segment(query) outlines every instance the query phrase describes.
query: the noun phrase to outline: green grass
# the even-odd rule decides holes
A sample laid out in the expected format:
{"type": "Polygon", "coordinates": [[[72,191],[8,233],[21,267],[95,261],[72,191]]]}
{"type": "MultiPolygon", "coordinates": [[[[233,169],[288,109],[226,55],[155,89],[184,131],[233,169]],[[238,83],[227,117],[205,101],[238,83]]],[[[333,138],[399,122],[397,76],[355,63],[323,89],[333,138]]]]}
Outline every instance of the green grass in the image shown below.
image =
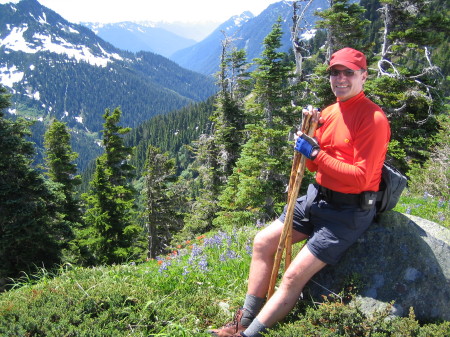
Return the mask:
{"type": "Polygon", "coordinates": [[[406,191],[403,194],[394,210],[402,213],[414,215],[437,223],[449,229],[450,229],[450,208],[449,201],[431,195],[425,192],[423,196],[415,196],[406,191]]]}
{"type": "MultiPolygon", "coordinates": [[[[235,310],[240,306],[245,295],[250,255],[250,244],[258,229],[254,226],[237,229],[228,229],[207,234],[179,244],[170,253],[155,260],[134,264],[87,268],[66,265],[53,275],[43,269],[40,274],[25,278],[10,291],[0,294],[0,336],[10,337],[25,336],[171,336],[209,336],[206,329],[220,326],[231,319],[235,310]]],[[[317,306],[303,302],[282,322],[269,332],[268,336],[371,336],[375,337],[390,336],[450,336],[450,323],[420,325],[411,313],[410,317],[387,319],[388,313],[384,312],[373,318],[367,317],[356,308],[336,302],[317,306]]],[[[437,200],[405,197],[397,207],[409,207],[412,215],[416,210],[420,216],[442,212],[446,218],[443,223],[448,225],[448,203],[443,207],[437,200]]]]}
{"type": "Polygon", "coordinates": [[[248,251],[252,232],[256,232],[256,228],[246,228],[239,231],[220,232],[208,238],[201,237],[180,245],[169,255],[137,265],[124,265],[108,267],[84,268],[65,266],[54,278],[43,271],[39,282],[35,284],[30,283],[18,284],[16,288],[0,295],[0,336],[7,336],[209,336],[205,332],[209,326],[224,323],[241,302],[245,291],[245,280],[250,259],[248,251]],[[222,309],[225,305],[230,306],[230,311],[222,309]]]}

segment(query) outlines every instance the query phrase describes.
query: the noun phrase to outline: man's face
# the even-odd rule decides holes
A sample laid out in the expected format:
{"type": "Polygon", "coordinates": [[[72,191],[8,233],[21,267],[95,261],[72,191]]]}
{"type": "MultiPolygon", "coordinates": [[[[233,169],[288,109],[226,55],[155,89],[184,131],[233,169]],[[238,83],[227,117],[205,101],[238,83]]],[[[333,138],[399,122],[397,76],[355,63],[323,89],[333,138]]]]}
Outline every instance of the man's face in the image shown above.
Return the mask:
{"type": "Polygon", "coordinates": [[[341,101],[345,101],[355,96],[360,93],[363,89],[363,84],[365,83],[367,76],[367,72],[358,70],[354,71],[344,66],[340,65],[334,65],[330,70],[330,82],[331,88],[336,97],[341,101]],[[333,74],[333,70],[338,71],[338,74],[333,74]],[[350,74],[353,72],[352,76],[350,74]]]}

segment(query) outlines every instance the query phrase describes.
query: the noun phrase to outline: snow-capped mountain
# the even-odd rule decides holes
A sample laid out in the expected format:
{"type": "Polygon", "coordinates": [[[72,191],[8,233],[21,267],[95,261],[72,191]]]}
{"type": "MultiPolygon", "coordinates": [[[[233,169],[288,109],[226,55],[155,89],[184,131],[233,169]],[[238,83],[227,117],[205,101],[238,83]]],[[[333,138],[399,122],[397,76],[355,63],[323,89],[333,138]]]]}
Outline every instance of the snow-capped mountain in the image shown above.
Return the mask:
{"type": "MultiPolygon", "coordinates": [[[[247,59],[250,63],[254,58],[260,57],[263,49],[263,43],[264,39],[271,31],[278,18],[281,18],[281,22],[283,34],[281,51],[287,51],[292,47],[291,42],[291,30],[293,10],[291,1],[281,1],[272,4],[257,16],[253,16],[250,12],[245,12],[239,16],[233,17],[221,25],[212,33],[206,38],[200,42],[192,46],[175,53],[169,57],[182,66],[195,71],[205,74],[213,74],[219,70],[219,66],[221,51],[221,42],[224,38],[224,34],[233,40],[234,47],[238,49],[245,49],[247,54],[247,59]]],[[[313,5],[306,10],[306,14],[304,18],[303,26],[312,28],[317,18],[313,13],[317,10],[324,9],[329,7],[328,0],[316,0],[313,5]]],[[[305,40],[313,35],[305,36],[305,40]]]]}
{"type": "Polygon", "coordinates": [[[182,49],[170,56],[171,59],[189,69],[205,74],[211,75],[218,71],[218,66],[220,61],[221,49],[221,41],[227,36],[236,36],[243,26],[255,17],[251,12],[246,11],[240,15],[234,16],[222,24],[206,38],[200,42],[188,48],[182,49]]]}
{"type": "Polygon", "coordinates": [[[85,26],[91,29],[100,37],[106,41],[123,50],[127,50],[132,52],[149,51],[168,57],[175,52],[181,49],[186,48],[196,43],[195,40],[184,38],[165,29],[154,26],[145,25],[132,22],[122,22],[118,23],[111,23],[107,24],[95,23],[81,23],[85,26]]]}
{"type": "Polygon", "coordinates": [[[97,38],[94,33],[80,25],[73,24],[63,19],[57,14],[49,9],[40,5],[37,1],[31,1],[24,0],[7,3],[2,6],[2,30],[0,46],[6,54],[20,51],[29,54],[34,54],[47,51],[52,53],[61,54],[93,65],[104,66],[110,61],[123,59],[112,46],[97,38]],[[105,50],[112,50],[111,54],[105,50]]]}
{"type": "MultiPolygon", "coordinates": [[[[39,4],[38,0],[22,0],[13,2],[0,4],[0,83],[12,93],[11,100],[14,106],[9,111],[11,115],[20,115],[38,121],[35,128],[42,133],[49,121],[54,118],[64,121],[73,131],[75,152],[88,152],[95,147],[95,135],[102,128],[104,109],[120,106],[123,112],[122,125],[134,127],[155,115],[178,109],[192,102],[204,100],[216,91],[212,79],[182,68],[173,62],[159,55],[147,52],[132,53],[121,50],[106,42],[86,27],[68,22],[55,12],[39,4]]],[[[80,157],[87,162],[90,156],[80,153],[80,157]]],[[[38,143],[42,142],[41,135],[36,135],[34,140],[38,143]]]]}

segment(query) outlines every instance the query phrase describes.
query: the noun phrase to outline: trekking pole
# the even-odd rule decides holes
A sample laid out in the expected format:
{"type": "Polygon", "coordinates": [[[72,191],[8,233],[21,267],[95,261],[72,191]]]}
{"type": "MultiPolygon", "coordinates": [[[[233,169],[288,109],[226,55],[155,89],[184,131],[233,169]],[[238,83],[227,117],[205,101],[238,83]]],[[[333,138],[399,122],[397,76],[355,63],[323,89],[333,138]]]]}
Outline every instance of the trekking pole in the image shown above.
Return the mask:
{"type": "MultiPolygon", "coordinates": [[[[289,183],[288,189],[288,193],[287,202],[289,204],[291,197],[295,181],[296,181],[297,171],[300,163],[301,155],[298,151],[294,151],[293,163],[292,165],[289,183]]],[[[285,271],[291,263],[292,257],[292,225],[287,230],[285,248],[286,246],[285,261],[285,271]]],[[[301,131],[304,133],[308,134],[310,123],[311,115],[307,114],[309,115],[303,116],[302,120],[301,131]]]]}
{"type": "MultiPolygon", "coordinates": [[[[280,239],[275,258],[267,295],[267,300],[273,295],[283,253],[286,247],[286,270],[291,261],[292,241],[292,229],[293,215],[296,201],[300,188],[301,182],[303,178],[306,165],[306,157],[300,154],[295,151],[289,186],[288,197],[288,205],[282,233],[280,239]],[[297,165],[296,169],[293,168],[297,165]]],[[[302,123],[302,128],[308,136],[313,136],[317,126],[317,121],[311,123],[309,114],[307,115],[305,123],[302,123]]]]}

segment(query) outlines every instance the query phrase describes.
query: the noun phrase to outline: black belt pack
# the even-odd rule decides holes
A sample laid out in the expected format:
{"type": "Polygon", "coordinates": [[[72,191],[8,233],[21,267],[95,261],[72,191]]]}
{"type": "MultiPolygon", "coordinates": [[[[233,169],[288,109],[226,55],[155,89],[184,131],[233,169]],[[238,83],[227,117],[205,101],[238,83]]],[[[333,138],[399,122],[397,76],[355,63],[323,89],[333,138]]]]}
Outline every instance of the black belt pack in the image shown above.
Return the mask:
{"type": "Polygon", "coordinates": [[[354,206],[359,207],[365,210],[369,210],[375,207],[377,199],[377,192],[370,191],[366,191],[359,194],[342,193],[320,186],[320,192],[324,200],[331,204],[339,206],[346,205],[354,206]]]}

